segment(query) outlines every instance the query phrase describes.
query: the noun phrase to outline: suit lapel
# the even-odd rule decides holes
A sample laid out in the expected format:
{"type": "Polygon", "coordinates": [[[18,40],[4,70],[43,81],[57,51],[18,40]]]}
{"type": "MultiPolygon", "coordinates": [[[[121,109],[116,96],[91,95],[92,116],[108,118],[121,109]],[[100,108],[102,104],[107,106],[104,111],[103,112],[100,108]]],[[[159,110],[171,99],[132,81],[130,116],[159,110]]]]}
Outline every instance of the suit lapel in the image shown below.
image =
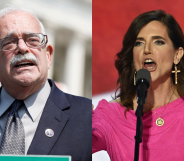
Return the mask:
{"type": "Polygon", "coordinates": [[[69,104],[66,98],[64,93],[58,89],[52,81],[49,81],[52,87],[50,95],[45,106],[41,117],[36,131],[34,137],[27,153],[28,154],[40,154],[45,155],[49,154],[50,151],[57,140],[68,121],[69,120],[69,116],[62,111],[63,110],[69,108],[69,104]],[[46,136],[45,131],[45,130],[50,129],[54,131],[54,135],[55,136],[51,137],[46,136]]]}

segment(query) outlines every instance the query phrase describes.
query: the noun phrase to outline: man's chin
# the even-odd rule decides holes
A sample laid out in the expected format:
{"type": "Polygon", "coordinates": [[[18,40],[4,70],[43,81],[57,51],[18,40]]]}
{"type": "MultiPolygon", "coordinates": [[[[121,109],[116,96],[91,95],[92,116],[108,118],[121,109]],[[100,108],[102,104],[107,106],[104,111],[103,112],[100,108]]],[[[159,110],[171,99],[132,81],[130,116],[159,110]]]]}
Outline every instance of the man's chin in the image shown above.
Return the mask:
{"type": "Polygon", "coordinates": [[[32,78],[26,77],[27,78],[15,79],[15,81],[17,85],[26,87],[31,85],[35,83],[36,80],[32,78]]]}

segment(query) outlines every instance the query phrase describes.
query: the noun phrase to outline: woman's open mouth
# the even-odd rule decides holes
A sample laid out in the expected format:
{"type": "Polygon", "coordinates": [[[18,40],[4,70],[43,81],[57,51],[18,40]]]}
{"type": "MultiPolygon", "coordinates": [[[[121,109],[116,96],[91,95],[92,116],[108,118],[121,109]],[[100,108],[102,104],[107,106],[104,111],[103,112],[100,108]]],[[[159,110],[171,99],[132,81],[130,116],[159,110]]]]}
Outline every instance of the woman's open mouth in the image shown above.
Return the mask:
{"type": "Polygon", "coordinates": [[[143,63],[143,68],[144,68],[151,72],[156,70],[157,65],[156,64],[152,59],[148,58],[144,60],[143,63]]]}

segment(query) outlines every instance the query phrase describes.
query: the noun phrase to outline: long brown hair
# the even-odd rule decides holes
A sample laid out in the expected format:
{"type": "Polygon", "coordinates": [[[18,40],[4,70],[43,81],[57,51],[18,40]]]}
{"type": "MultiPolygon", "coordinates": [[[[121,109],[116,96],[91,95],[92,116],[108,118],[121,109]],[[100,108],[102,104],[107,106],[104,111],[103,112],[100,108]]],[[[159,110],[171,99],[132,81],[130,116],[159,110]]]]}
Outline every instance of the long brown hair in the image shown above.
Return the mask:
{"type": "MultiPolygon", "coordinates": [[[[116,55],[115,66],[118,71],[119,76],[117,82],[117,86],[118,86],[116,90],[115,99],[120,97],[121,103],[122,105],[129,109],[133,109],[133,100],[135,96],[136,92],[136,88],[134,85],[134,76],[135,70],[133,62],[133,48],[138,34],[143,27],[150,22],[155,20],[160,22],[164,25],[166,26],[168,35],[172,42],[175,49],[179,49],[177,48],[182,47],[184,48],[184,36],[180,26],[179,25],[172,15],[168,14],[167,14],[162,10],[153,10],[155,11],[146,12],[140,15],[134,19],[124,37],[123,42],[123,47],[121,51],[116,55]]],[[[178,75],[178,83],[176,87],[178,92],[180,96],[184,96],[184,58],[182,58],[177,66],[180,71],[181,71],[178,75]]],[[[174,83],[174,73],[172,77],[174,83]]],[[[174,63],[173,65],[173,70],[174,68],[174,63]]]]}

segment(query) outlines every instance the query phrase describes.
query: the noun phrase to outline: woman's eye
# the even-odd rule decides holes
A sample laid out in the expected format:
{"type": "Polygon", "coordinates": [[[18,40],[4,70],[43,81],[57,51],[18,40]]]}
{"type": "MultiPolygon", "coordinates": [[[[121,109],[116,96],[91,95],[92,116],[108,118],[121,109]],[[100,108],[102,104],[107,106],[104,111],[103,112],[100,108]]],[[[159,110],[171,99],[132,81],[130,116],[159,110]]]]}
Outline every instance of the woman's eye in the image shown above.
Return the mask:
{"type": "Polygon", "coordinates": [[[143,43],[140,41],[136,41],[134,45],[135,46],[139,46],[143,43]]]}
{"type": "Polygon", "coordinates": [[[166,43],[165,42],[161,40],[158,40],[154,42],[158,45],[162,45],[166,43]]]}

